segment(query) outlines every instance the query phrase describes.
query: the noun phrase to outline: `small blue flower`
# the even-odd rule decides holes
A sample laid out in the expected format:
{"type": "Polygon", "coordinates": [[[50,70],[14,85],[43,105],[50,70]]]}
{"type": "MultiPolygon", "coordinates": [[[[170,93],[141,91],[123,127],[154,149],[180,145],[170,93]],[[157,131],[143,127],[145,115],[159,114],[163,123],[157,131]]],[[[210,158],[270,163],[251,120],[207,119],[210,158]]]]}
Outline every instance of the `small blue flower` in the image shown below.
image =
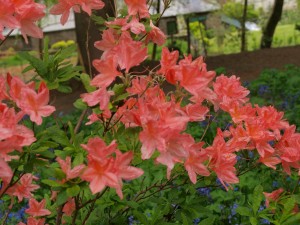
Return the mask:
{"type": "Polygon", "coordinates": [[[235,202],[232,207],[231,210],[231,215],[234,215],[232,216],[236,215],[237,211],[236,213],[236,210],[238,206],[239,205],[235,202]]]}
{"type": "Polygon", "coordinates": [[[272,186],[275,188],[279,187],[279,185],[278,181],[273,181],[272,186]]]}
{"type": "Polygon", "coordinates": [[[201,219],[199,218],[197,218],[193,220],[193,225],[198,225],[200,223],[201,219]]]}
{"type": "Polygon", "coordinates": [[[260,222],[260,224],[270,224],[270,221],[266,219],[261,219],[260,222]]]}
{"type": "Polygon", "coordinates": [[[210,188],[204,187],[199,187],[201,188],[197,188],[197,193],[200,195],[207,196],[205,197],[210,197],[210,190],[211,192],[210,188]]]}
{"type": "Polygon", "coordinates": [[[253,158],[254,156],[254,155],[253,151],[248,151],[248,154],[249,158],[253,158]]]}
{"type": "Polygon", "coordinates": [[[261,85],[258,87],[258,95],[263,96],[261,95],[265,95],[264,94],[269,92],[269,86],[267,85],[263,85],[265,84],[261,85]]]}

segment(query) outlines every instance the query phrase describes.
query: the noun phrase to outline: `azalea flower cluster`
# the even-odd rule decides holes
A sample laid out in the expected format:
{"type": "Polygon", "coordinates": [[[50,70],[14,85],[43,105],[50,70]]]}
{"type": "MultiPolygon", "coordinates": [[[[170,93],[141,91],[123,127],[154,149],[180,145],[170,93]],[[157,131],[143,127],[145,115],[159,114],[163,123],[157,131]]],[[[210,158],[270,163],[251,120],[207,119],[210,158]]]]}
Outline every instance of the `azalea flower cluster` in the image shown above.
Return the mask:
{"type": "Polygon", "coordinates": [[[58,4],[55,5],[50,9],[50,13],[54,15],[62,15],[60,21],[63,26],[67,21],[69,17],[71,10],[72,10],[77,13],[78,13],[82,10],[81,9],[89,15],[91,16],[92,10],[102,9],[104,7],[104,3],[100,0],[71,0],[73,1],[67,0],[58,0],[58,4]]]}
{"type": "Polygon", "coordinates": [[[123,198],[122,187],[122,179],[129,181],[139,177],[144,173],[141,169],[130,166],[130,164],[133,158],[133,152],[130,151],[123,154],[123,153],[116,148],[118,146],[114,140],[109,146],[106,146],[105,142],[98,137],[89,139],[87,145],[82,145],[82,147],[88,151],[88,157],[87,155],[88,163],[87,168],[82,175],[82,179],[88,181],[90,184],[90,188],[93,194],[103,191],[104,188],[107,187],[115,188],[117,193],[121,199],[123,198]]]}
{"type": "MultiPolygon", "coordinates": [[[[296,133],[295,127],[283,119],[283,114],[270,106],[266,107],[252,106],[247,98],[249,91],[241,85],[239,78],[235,76],[228,77],[223,75],[216,78],[216,73],[208,70],[202,57],[193,60],[191,56],[186,56],[179,61],[179,52],[163,48],[159,70],[148,71],[143,75],[133,72],[133,68],[139,65],[148,57],[147,45],[150,41],[162,46],[166,38],[150,17],[146,0],[125,0],[129,14],[105,23],[108,28],[102,32],[102,40],[95,42],[95,47],[103,52],[102,57],[91,62],[99,73],[90,82],[92,92],[81,94],[82,101],[92,108],[88,124],[101,122],[104,126],[103,137],[89,137],[87,144],[78,145],[80,150],[84,149],[87,157],[79,163],[74,163],[73,154],[62,157],[54,156],[55,170],[63,173],[60,179],[56,177],[49,181],[60,187],[71,187],[75,184],[88,184],[92,194],[103,192],[107,188],[115,189],[119,197],[123,198],[123,182],[135,179],[143,175],[142,169],[130,165],[135,155],[134,151],[121,152],[117,147],[117,140],[113,140],[107,145],[104,133],[125,125],[125,129],[136,128],[141,146],[141,160],[153,158],[155,162],[167,166],[167,177],[171,179],[171,173],[176,165],[181,165],[187,172],[192,183],[197,183],[197,175],[204,176],[216,175],[225,188],[239,180],[236,174],[237,152],[245,150],[258,150],[260,162],[274,169],[281,163],[285,172],[291,175],[291,168],[300,169],[300,134],[296,133]],[[233,125],[223,131],[219,128],[212,143],[198,142],[190,135],[185,133],[188,123],[210,119],[212,110],[216,111],[221,110],[226,112],[232,117],[233,125]],[[115,80],[122,82],[123,93],[116,95],[113,88],[115,80]],[[176,89],[172,92],[166,93],[160,86],[165,80],[176,89]]],[[[29,216],[27,224],[45,224],[45,216],[52,214],[46,207],[45,199],[39,202],[33,198],[33,192],[40,187],[35,182],[39,179],[32,174],[26,173],[15,179],[8,162],[19,157],[13,151],[22,152],[25,146],[29,146],[36,141],[33,131],[20,123],[26,114],[37,126],[42,124],[42,118],[51,115],[56,109],[49,105],[49,91],[44,82],[40,83],[37,92],[34,81],[26,84],[20,79],[9,75],[0,78],[0,177],[2,184],[0,191],[0,197],[5,193],[20,200],[29,199],[29,208],[25,211],[29,216]]],[[[36,37],[41,37],[40,31],[34,23],[43,16],[44,6],[29,0],[23,1],[5,0],[0,12],[0,32],[4,27],[13,29],[20,27],[25,39],[27,34],[36,37]],[[29,14],[28,9],[32,10],[29,14]]],[[[104,8],[104,3],[100,0],[61,0],[49,11],[53,14],[62,15],[60,23],[65,24],[69,16],[70,10],[77,12],[84,11],[90,15],[92,10],[104,8]]],[[[62,205],[61,214],[72,216],[73,211],[80,209],[80,199],[72,195],[62,205]]],[[[52,191],[51,201],[56,201],[59,188],[52,191]]]]}
{"type": "Polygon", "coordinates": [[[19,28],[26,42],[28,42],[27,35],[37,38],[43,38],[43,32],[38,26],[36,22],[45,16],[45,5],[37,3],[33,0],[1,0],[0,15],[0,39],[4,39],[3,32],[4,28],[9,29],[14,29],[19,28]]]}
{"type": "Polygon", "coordinates": [[[128,14],[132,17],[117,18],[113,21],[106,23],[108,29],[103,32],[102,40],[95,43],[95,47],[103,51],[103,54],[99,60],[94,60],[93,64],[100,73],[93,78],[91,85],[97,88],[94,92],[82,94],[82,100],[92,107],[99,105],[100,114],[93,113],[90,117],[90,123],[107,119],[112,122],[121,121],[127,127],[142,127],[139,137],[142,144],[142,159],[148,159],[152,157],[154,152],[158,150],[160,155],[156,158],[157,162],[167,166],[168,178],[176,163],[182,163],[187,171],[192,182],[196,183],[196,175],[208,176],[214,171],[222,183],[235,183],[239,181],[235,173],[236,153],[242,150],[257,150],[260,156],[259,161],[276,170],[275,165],[282,163],[285,171],[290,174],[290,166],[299,169],[299,155],[297,149],[299,145],[299,134],[295,134],[295,127],[288,124],[283,118],[283,113],[277,111],[272,107],[260,107],[251,105],[247,96],[250,92],[242,86],[237,76],[228,77],[223,75],[216,77],[215,71],[208,71],[202,57],[192,60],[192,56],[187,56],[178,62],[180,54],[176,51],[170,52],[167,48],[163,48],[159,70],[152,72],[157,75],[136,76],[129,70],[144,61],[147,56],[145,45],[150,39],[155,43],[163,43],[165,36],[155,27],[145,34],[144,24],[139,21],[145,18],[149,18],[144,1],[125,1],[128,5],[128,14]],[[223,132],[219,129],[212,146],[206,146],[204,142],[196,143],[192,136],[184,133],[188,122],[195,121],[202,121],[208,118],[211,105],[216,110],[222,110],[230,114],[234,124],[227,130],[223,132]],[[129,98],[112,114],[109,104],[114,94],[110,87],[118,76],[124,81],[129,77],[131,86],[126,89],[129,98]],[[157,82],[159,76],[176,87],[175,93],[166,95],[157,82]],[[134,40],[130,33],[141,35],[134,40]]]}
{"type": "MultiPolygon", "coordinates": [[[[0,102],[0,132],[1,136],[0,149],[0,179],[3,181],[0,189],[0,195],[7,194],[12,197],[17,197],[20,203],[24,198],[29,199],[33,198],[32,192],[38,189],[40,186],[34,183],[38,178],[31,174],[27,173],[20,176],[18,180],[14,182],[14,173],[8,163],[13,159],[18,159],[19,155],[14,153],[15,150],[20,153],[23,151],[23,147],[29,146],[36,141],[33,131],[22,124],[22,119],[27,116],[29,116],[30,120],[38,125],[42,124],[42,117],[46,117],[52,114],[56,109],[52,106],[47,105],[49,101],[49,91],[46,86],[45,83],[41,82],[37,91],[35,89],[35,83],[31,82],[26,84],[18,77],[13,77],[9,74],[5,77],[0,77],[0,102]]],[[[28,214],[31,215],[28,209],[28,214]]],[[[50,211],[46,214],[49,215],[50,211]]]]}

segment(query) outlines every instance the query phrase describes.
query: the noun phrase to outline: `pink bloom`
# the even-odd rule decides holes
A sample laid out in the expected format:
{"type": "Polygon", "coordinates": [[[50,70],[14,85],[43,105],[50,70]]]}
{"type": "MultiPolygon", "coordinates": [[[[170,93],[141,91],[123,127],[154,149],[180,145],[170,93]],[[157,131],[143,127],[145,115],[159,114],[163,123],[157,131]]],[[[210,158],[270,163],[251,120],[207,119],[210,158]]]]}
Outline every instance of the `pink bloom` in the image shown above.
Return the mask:
{"type": "Polygon", "coordinates": [[[82,172],[82,171],[85,167],[84,165],[80,165],[76,166],[72,169],[71,168],[71,157],[67,156],[65,160],[60,159],[62,158],[57,157],[56,160],[59,163],[62,170],[66,175],[66,179],[68,180],[73,179],[77,177],[79,177],[82,172]]]}
{"type": "Polygon", "coordinates": [[[104,60],[94,60],[93,62],[93,66],[101,73],[96,76],[95,76],[91,82],[91,85],[101,88],[101,87],[104,88],[108,87],[116,78],[116,77],[121,75],[121,74],[116,68],[117,66],[115,58],[111,57],[104,60]]]}
{"type": "Polygon", "coordinates": [[[119,151],[117,149],[116,154],[116,159],[114,165],[114,172],[118,178],[120,186],[116,190],[121,199],[123,198],[122,189],[121,191],[122,185],[122,179],[127,180],[131,180],[135,179],[139,177],[144,174],[143,170],[140,169],[132,166],[130,166],[130,164],[133,158],[133,152],[127,152],[123,154],[119,151]]]}
{"type": "Polygon", "coordinates": [[[90,188],[93,194],[100,192],[107,186],[114,188],[119,188],[119,183],[118,178],[113,171],[114,163],[114,159],[110,156],[116,149],[116,145],[114,141],[107,147],[104,141],[99,138],[91,138],[86,145],[81,146],[88,151],[88,164],[81,178],[86,181],[90,182],[90,188]]]}
{"type": "Polygon", "coordinates": [[[116,30],[110,28],[108,29],[103,31],[102,35],[102,39],[100,41],[96,41],[94,45],[96,48],[102,51],[107,51],[113,49],[117,44],[117,39],[119,38],[116,32],[116,30]]]}
{"type": "Polygon", "coordinates": [[[0,194],[1,192],[2,187],[3,189],[6,188],[6,187],[10,182],[13,176],[13,173],[10,167],[4,160],[0,158],[0,179],[2,180],[3,184],[3,185],[0,189],[0,194]]]}
{"type": "Polygon", "coordinates": [[[99,0],[82,0],[78,3],[81,5],[83,11],[85,11],[90,17],[92,13],[92,10],[97,10],[102,9],[105,5],[103,1],[99,0]]]}
{"type": "Polygon", "coordinates": [[[20,181],[13,186],[8,189],[7,194],[9,194],[11,196],[16,196],[20,203],[23,199],[24,198],[32,198],[32,196],[33,196],[31,192],[35,191],[35,190],[39,189],[39,185],[33,184],[32,181],[38,179],[31,174],[26,174],[21,177],[20,181]]]}
{"type": "Polygon", "coordinates": [[[151,81],[149,77],[144,77],[140,76],[135,78],[131,81],[131,87],[127,88],[127,92],[131,94],[131,95],[135,95],[136,94],[140,95],[146,91],[148,85],[151,81]]]}
{"type": "Polygon", "coordinates": [[[85,103],[86,102],[89,106],[94,106],[98,104],[100,104],[100,109],[103,110],[109,109],[108,108],[109,103],[110,99],[110,95],[111,97],[113,95],[113,91],[107,91],[105,87],[102,87],[97,90],[93,92],[89,93],[85,93],[81,95],[81,97],[85,103]]]}
{"type": "Polygon", "coordinates": [[[138,14],[139,17],[142,18],[148,18],[150,16],[146,2],[146,0],[125,0],[126,5],[127,3],[128,9],[128,14],[134,16],[138,14]]]}
{"type": "Polygon", "coordinates": [[[67,21],[69,17],[71,8],[75,9],[74,10],[74,11],[79,12],[80,10],[75,5],[77,1],[67,0],[59,0],[58,4],[55,5],[50,9],[50,13],[54,15],[62,15],[60,19],[61,24],[64,25],[67,21]]]}
{"type": "Polygon", "coordinates": [[[160,46],[164,44],[166,40],[166,37],[164,33],[157,27],[153,24],[152,20],[150,20],[150,24],[151,30],[147,35],[147,36],[146,40],[148,41],[150,40],[154,42],[155,43],[160,46]]]}
{"type": "Polygon", "coordinates": [[[74,213],[75,207],[75,202],[74,198],[72,198],[68,200],[65,204],[62,211],[63,211],[64,214],[68,216],[72,216],[73,211],[74,213]]]}
{"type": "MultiPolygon", "coordinates": [[[[160,59],[161,69],[157,71],[157,73],[162,74],[166,76],[167,76],[168,72],[169,74],[171,70],[174,66],[176,66],[177,61],[179,57],[179,52],[177,51],[170,52],[167,47],[164,47],[162,50],[161,61],[160,59]]],[[[169,82],[172,83],[174,82],[169,82]]]]}
{"type": "Polygon", "coordinates": [[[190,121],[201,121],[205,120],[205,117],[209,110],[208,108],[200,104],[189,104],[185,106],[184,109],[185,112],[189,118],[190,121]]]}
{"type": "Polygon", "coordinates": [[[281,188],[279,189],[274,191],[270,193],[264,192],[262,193],[265,195],[266,199],[266,207],[270,207],[269,206],[270,201],[277,201],[279,198],[281,194],[284,190],[281,188]]]}
{"type": "Polygon", "coordinates": [[[188,172],[189,177],[193,184],[194,182],[194,185],[197,181],[197,175],[208,176],[210,175],[210,173],[207,168],[203,163],[204,161],[208,159],[207,155],[205,153],[202,148],[202,147],[204,143],[197,143],[190,147],[188,153],[189,151],[189,156],[186,160],[184,164],[185,168],[188,172]]]}
{"type": "Polygon", "coordinates": [[[122,179],[131,180],[137,178],[143,174],[142,170],[129,165],[133,157],[132,153],[128,152],[123,154],[118,150],[114,140],[108,147],[105,143],[101,138],[95,137],[97,138],[91,138],[86,145],[81,146],[88,151],[88,163],[87,167],[82,176],[81,176],[83,180],[90,182],[90,188],[93,194],[100,192],[107,186],[115,189],[120,198],[123,198],[122,189],[122,179]]]}
{"type": "Polygon", "coordinates": [[[123,32],[120,38],[119,45],[115,48],[116,53],[117,61],[121,69],[125,69],[126,73],[128,73],[131,67],[139,65],[142,62],[148,57],[147,50],[147,49],[143,44],[142,42],[136,41],[133,40],[128,32],[123,32]]]}
{"type": "Polygon", "coordinates": [[[44,208],[46,203],[46,200],[44,199],[40,202],[39,202],[33,198],[32,197],[29,201],[29,208],[24,211],[31,216],[35,217],[42,216],[46,216],[51,214],[52,213],[48,210],[44,208]]]}
{"type": "Polygon", "coordinates": [[[225,184],[226,183],[238,183],[239,180],[235,173],[236,171],[235,167],[234,166],[236,163],[236,155],[231,152],[235,151],[227,145],[223,137],[222,133],[220,129],[218,129],[218,131],[217,135],[214,140],[212,146],[206,148],[205,150],[208,155],[210,159],[209,168],[214,171],[225,188],[227,188],[225,184]]]}
{"type": "Polygon", "coordinates": [[[220,102],[222,108],[222,102],[224,105],[224,99],[227,99],[228,102],[225,104],[229,104],[232,101],[237,101],[240,103],[246,103],[249,99],[245,97],[249,94],[249,90],[248,90],[242,86],[239,80],[240,79],[235,76],[227,77],[223,75],[220,76],[219,75],[213,85],[215,93],[216,93],[220,102]]]}
{"type": "Polygon", "coordinates": [[[27,44],[28,40],[27,39],[27,35],[38,38],[42,38],[43,37],[43,33],[41,29],[37,26],[36,22],[45,16],[45,5],[40,4],[33,2],[29,3],[31,4],[24,2],[26,3],[18,6],[16,18],[20,23],[21,28],[20,29],[23,36],[27,44]]]}
{"type": "Polygon", "coordinates": [[[143,127],[143,131],[139,133],[139,138],[142,143],[142,147],[141,149],[142,155],[142,159],[149,159],[152,155],[154,152],[156,148],[163,149],[165,149],[166,145],[166,142],[164,137],[165,135],[168,131],[167,129],[162,129],[158,126],[156,121],[151,120],[144,124],[143,127]]]}
{"type": "Polygon", "coordinates": [[[133,16],[130,22],[123,26],[121,30],[123,31],[130,30],[132,33],[137,34],[143,33],[147,30],[145,30],[145,26],[141,23],[139,21],[137,17],[135,16],[133,16]]]}
{"type": "Polygon", "coordinates": [[[42,123],[42,117],[46,117],[52,114],[55,110],[56,109],[52,106],[47,105],[49,101],[49,91],[46,86],[44,82],[42,82],[39,88],[38,93],[32,90],[27,88],[22,90],[22,102],[20,103],[20,107],[24,112],[30,116],[31,121],[32,121],[39,125],[42,123]]]}
{"type": "MultiPolygon", "coordinates": [[[[27,219],[27,225],[46,225],[45,224],[45,218],[38,218],[30,217],[27,219]]],[[[26,224],[25,224],[21,222],[17,225],[26,225],[26,224]]]]}
{"type": "Polygon", "coordinates": [[[55,5],[51,8],[50,13],[56,15],[62,15],[60,21],[63,26],[67,21],[70,13],[71,8],[72,9],[76,12],[80,12],[80,8],[79,8],[81,5],[82,10],[91,15],[91,10],[94,9],[101,9],[104,7],[104,3],[100,0],[59,0],[59,3],[55,5]]]}
{"type": "Polygon", "coordinates": [[[5,27],[8,28],[13,29],[19,27],[20,25],[16,18],[13,15],[15,11],[13,3],[12,4],[11,0],[3,0],[1,1],[0,14],[0,39],[4,39],[4,37],[2,34],[3,31],[5,27]]]}

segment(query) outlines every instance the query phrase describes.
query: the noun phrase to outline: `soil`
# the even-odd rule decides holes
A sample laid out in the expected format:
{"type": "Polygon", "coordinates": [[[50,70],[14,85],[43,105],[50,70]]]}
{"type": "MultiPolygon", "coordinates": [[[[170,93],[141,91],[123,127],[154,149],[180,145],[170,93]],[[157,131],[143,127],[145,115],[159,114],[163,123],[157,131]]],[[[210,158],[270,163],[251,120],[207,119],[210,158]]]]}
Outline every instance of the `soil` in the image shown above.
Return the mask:
{"type": "Polygon", "coordinates": [[[300,46],[295,46],[291,47],[286,47],[270,49],[257,50],[257,51],[226,55],[223,55],[211,57],[207,57],[206,62],[209,70],[214,70],[220,67],[225,67],[227,75],[236,75],[240,77],[242,81],[251,81],[258,77],[261,72],[265,69],[273,68],[280,69],[284,69],[284,66],[288,64],[293,64],[300,67],[300,46]]]}
{"type": "MultiPolygon", "coordinates": [[[[251,81],[258,77],[261,72],[265,69],[272,68],[283,69],[285,65],[290,64],[296,65],[300,67],[300,46],[295,46],[291,47],[286,47],[280,48],[259,50],[251,52],[247,52],[235,54],[214,56],[212,57],[208,57],[205,59],[207,66],[209,70],[214,70],[221,67],[224,67],[226,71],[226,75],[236,75],[241,77],[241,81],[251,81]]],[[[74,109],[73,102],[79,97],[81,93],[85,92],[84,88],[80,84],[76,82],[72,82],[72,87],[74,91],[72,94],[65,94],[59,93],[55,91],[51,93],[51,98],[50,102],[55,106],[58,112],[63,113],[67,113],[74,109]]],[[[7,71],[9,71],[13,74],[21,74],[19,71],[23,68],[18,67],[14,68],[7,68],[7,71]]],[[[2,67],[0,73],[5,73],[2,67]]]]}

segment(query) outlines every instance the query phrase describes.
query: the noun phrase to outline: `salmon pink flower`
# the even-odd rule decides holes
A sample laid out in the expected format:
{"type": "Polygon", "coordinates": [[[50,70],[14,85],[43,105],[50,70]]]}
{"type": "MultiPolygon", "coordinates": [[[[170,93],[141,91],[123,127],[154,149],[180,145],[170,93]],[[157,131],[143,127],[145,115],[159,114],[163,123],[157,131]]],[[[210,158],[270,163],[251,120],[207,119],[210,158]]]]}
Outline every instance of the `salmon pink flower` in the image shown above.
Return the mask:
{"type": "Polygon", "coordinates": [[[105,88],[109,86],[116,78],[116,77],[121,75],[121,73],[115,68],[117,67],[116,58],[114,57],[109,57],[111,58],[107,58],[104,60],[95,60],[93,61],[93,65],[100,73],[101,74],[96,75],[91,82],[91,86],[92,85],[96,87],[101,87],[105,88]]]}
{"type": "Polygon", "coordinates": [[[115,50],[116,52],[117,61],[121,69],[125,69],[126,73],[128,73],[131,67],[139,65],[142,62],[148,57],[147,51],[147,47],[143,46],[143,43],[139,41],[135,41],[133,40],[128,32],[123,32],[120,38],[119,44],[118,45],[115,50]]]}
{"type": "Polygon", "coordinates": [[[1,192],[2,187],[3,189],[6,188],[6,184],[7,186],[10,182],[13,176],[13,173],[9,165],[1,158],[0,159],[0,179],[2,180],[3,184],[1,188],[0,189],[0,194],[1,192]]]}
{"type": "Polygon", "coordinates": [[[29,201],[29,208],[24,211],[31,216],[35,217],[44,216],[50,215],[51,213],[50,211],[44,208],[46,203],[46,200],[44,199],[40,202],[39,202],[33,198],[32,197],[29,201]]]}
{"type": "Polygon", "coordinates": [[[4,39],[4,37],[2,33],[4,29],[4,28],[8,28],[13,29],[19,27],[20,25],[19,21],[15,18],[14,14],[15,10],[14,6],[11,0],[3,0],[1,1],[0,14],[0,39],[4,39]]]}
{"type": "Polygon", "coordinates": [[[82,170],[86,167],[83,165],[78,165],[71,169],[71,157],[67,156],[65,160],[60,159],[62,158],[57,157],[56,160],[59,164],[62,169],[62,170],[66,175],[66,179],[68,180],[73,179],[80,176],[82,172],[82,170]]]}
{"type": "Polygon", "coordinates": [[[93,194],[100,192],[107,186],[115,189],[120,198],[123,198],[122,189],[122,179],[131,180],[136,178],[142,175],[143,171],[137,168],[133,167],[129,165],[133,157],[133,153],[129,152],[122,154],[117,148],[115,141],[114,141],[108,146],[106,146],[105,142],[97,137],[89,139],[87,145],[82,145],[83,148],[88,151],[88,164],[81,178],[86,181],[90,182],[90,188],[93,194]],[[113,156],[115,153],[115,157],[113,156]]]}
{"type": "Polygon", "coordinates": [[[137,17],[135,16],[133,16],[130,22],[125,24],[122,28],[121,30],[123,31],[130,30],[132,33],[137,34],[143,33],[147,30],[145,30],[145,26],[141,23],[139,21],[137,17]]]}
{"type": "Polygon", "coordinates": [[[186,160],[184,164],[185,168],[187,171],[191,182],[195,184],[197,181],[197,174],[200,175],[205,176],[209,176],[210,174],[209,169],[208,171],[207,167],[202,163],[208,159],[208,157],[205,153],[205,152],[202,148],[204,144],[203,142],[195,144],[194,144],[188,149],[189,155],[186,160]]]}
{"type": "Polygon", "coordinates": [[[74,198],[72,198],[68,200],[64,205],[62,212],[66,215],[68,216],[72,216],[72,214],[76,208],[75,203],[75,202],[74,198]]]}
{"type": "MultiPolygon", "coordinates": [[[[45,224],[45,218],[38,218],[30,217],[27,219],[27,225],[46,225],[45,224]]],[[[26,225],[26,224],[25,224],[22,222],[21,222],[17,225],[26,225]]]]}
{"type": "Polygon", "coordinates": [[[157,27],[153,24],[152,20],[150,20],[150,26],[151,30],[150,31],[147,35],[146,40],[146,42],[150,41],[150,40],[160,46],[164,44],[166,40],[166,37],[164,33],[157,27]]]}
{"type": "Polygon", "coordinates": [[[226,105],[230,103],[232,101],[236,101],[242,104],[246,103],[249,99],[245,97],[249,94],[249,90],[248,90],[242,86],[238,78],[234,75],[230,77],[227,77],[223,75],[219,76],[218,76],[216,80],[213,84],[214,90],[218,97],[222,110],[223,108],[222,104],[226,105]],[[226,100],[228,101],[223,101],[226,100]]]}
{"type": "Polygon", "coordinates": [[[266,201],[266,207],[270,207],[269,206],[270,201],[277,201],[279,198],[281,194],[281,192],[282,194],[284,190],[281,188],[279,189],[274,191],[270,193],[264,192],[262,193],[265,195],[266,201]]]}
{"type": "Polygon", "coordinates": [[[127,3],[128,9],[128,14],[133,16],[137,15],[141,18],[148,18],[150,16],[146,2],[146,0],[125,0],[126,5],[127,3]]]}
{"type": "Polygon", "coordinates": [[[108,108],[109,103],[110,99],[110,95],[111,96],[115,93],[112,91],[107,91],[105,87],[102,87],[97,90],[93,92],[89,93],[85,93],[81,95],[81,97],[85,103],[86,102],[89,106],[94,106],[98,104],[100,105],[100,109],[103,110],[109,109],[108,108]]]}
{"type": "Polygon", "coordinates": [[[55,111],[55,107],[47,105],[49,101],[49,91],[44,82],[42,82],[37,93],[31,89],[26,88],[22,90],[21,94],[22,96],[22,100],[20,104],[20,107],[24,112],[25,113],[29,115],[31,120],[32,121],[39,125],[42,123],[42,117],[46,117],[50,115],[55,111]]]}
{"type": "Polygon", "coordinates": [[[16,16],[17,19],[20,23],[20,30],[24,38],[26,43],[28,43],[27,35],[37,38],[41,38],[43,37],[43,33],[36,23],[39,20],[45,16],[45,5],[44,5],[37,3],[32,2],[31,4],[25,4],[20,7],[17,12],[18,12],[16,16]]]}
{"type": "MultiPolygon", "coordinates": [[[[171,71],[173,67],[175,67],[179,57],[179,52],[177,51],[170,52],[167,47],[164,47],[162,50],[161,58],[160,63],[161,67],[160,70],[157,71],[157,73],[162,74],[166,76],[171,71]]],[[[169,82],[172,83],[174,82],[169,82]]]]}
{"type": "Polygon", "coordinates": [[[50,10],[50,13],[54,15],[62,15],[60,21],[63,26],[67,21],[69,17],[71,9],[78,13],[80,12],[80,5],[82,9],[82,10],[86,12],[89,15],[91,15],[91,10],[94,9],[101,9],[106,5],[100,0],[59,0],[58,4],[54,5],[50,10]]]}
{"type": "Polygon", "coordinates": [[[31,174],[26,174],[22,176],[19,182],[14,185],[7,190],[7,194],[8,194],[11,196],[16,196],[20,202],[25,198],[29,199],[32,198],[33,194],[31,192],[35,191],[35,190],[39,189],[39,185],[33,184],[33,180],[37,180],[37,178],[31,174]]]}

